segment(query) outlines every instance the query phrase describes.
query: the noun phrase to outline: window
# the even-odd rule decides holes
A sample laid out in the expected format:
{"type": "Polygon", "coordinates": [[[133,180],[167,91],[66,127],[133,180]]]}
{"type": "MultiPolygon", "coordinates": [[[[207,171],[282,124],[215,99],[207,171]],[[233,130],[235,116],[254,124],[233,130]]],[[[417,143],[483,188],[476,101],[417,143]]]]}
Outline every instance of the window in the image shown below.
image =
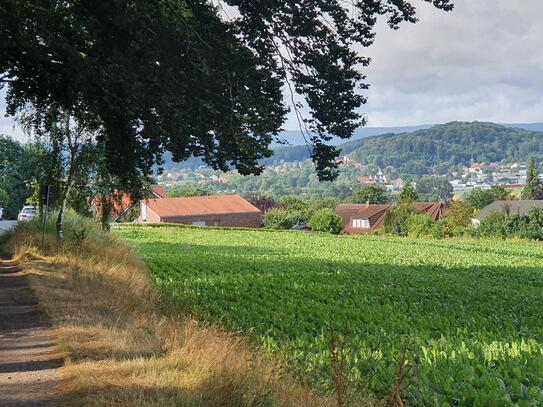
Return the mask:
{"type": "Polygon", "coordinates": [[[370,228],[370,224],[368,219],[352,219],[352,227],[355,228],[365,228],[369,229],[370,228]]]}
{"type": "Polygon", "coordinates": [[[204,221],[194,221],[193,223],[192,221],[192,226],[206,226],[206,222],[204,221]]]}

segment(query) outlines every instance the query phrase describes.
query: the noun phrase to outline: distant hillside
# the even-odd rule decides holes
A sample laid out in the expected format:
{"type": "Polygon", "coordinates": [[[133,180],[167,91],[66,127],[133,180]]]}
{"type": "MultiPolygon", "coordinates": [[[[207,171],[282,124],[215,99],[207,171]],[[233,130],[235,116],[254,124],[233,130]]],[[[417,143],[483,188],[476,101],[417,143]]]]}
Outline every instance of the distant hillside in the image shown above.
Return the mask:
{"type": "MultiPolygon", "coordinates": [[[[432,127],[434,125],[428,124],[427,125],[407,126],[385,127],[362,127],[357,129],[349,140],[352,141],[362,139],[368,137],[390,133],[405,133],[432,127]]],[[[280,133],[279,138],[288,142],[289,145],[294,147],[298,146],[305,145],[305,141],[301,132],[297,130],[288,130],[280,133]]],[[[345,143],[345,139],[335,137],[328,143],[334,145],[339,145],[345,143]]]]}
{"type": "MultiPolygon", "coordinates": [[[[364,127],[357,129],[352,137],[349,141],[354,141],[373,136],[393,133],[395,134],[408,133],[423,129],[427,129],[436,126],[432,124],[425,124],[427,125],[407,126],[385,127],[364,127]]],[[[287,141],[292,146],[306,145],[301,132],[296,130],[289,130],[281,133],[279,137],[287,141]]],[[[543,132],[543,123],[532,123],[530,124],[503,124],[503,126],[511,128],[517,128],[534,131],[539,131],[543,132]]],[[[346,140],[338,138],[333,138],[330,142],[330,144],[337,145],[345,144],[346,140]]]]}
{"type": "Polygon", "coordinates": [[[429,168],[433,167],[438,172],[444,172],[460,164],[467,165],[472,162],[525,161],[532,156],[543,160],[543,132],[537,132],[490,123],[476,122],[469,123],[463,122],[452,122],[427,129],[420,130],[410,133],[381,135],[347,143],[343,147],[343,152],[358,162],[375,164],[382,167],[390,165],[399,169],[401,173],[422,174],[427,173],[429,168]]]}
{"type": "MultiPolygon", "coordinates": [[[[352,157],[358,160],[384,165],[415,167],[417,173],[422,171],[422,167],[434,166],[440,163],[447,167],[452,164],[469,163],[472,158],[476,161],[526,160],[526,154],[537,154],[543,157],[543,151],[539,143],[543,130],[543,123],[527,124],[506,124],[502,125],[480,122],[453,122],[448,124],[432,126],[428,125],[405,127],[362,128],[358,130],[350,141],[341,143],[342,154],[352,154],[352,157]]],[[[263,162],[269,166],[283,161],[290,162],[307,160],[311,154],[307,144],[299,145],[277,145],[273,147],[274,155],[263,162]]],[[[196,168],[204,163],[199,159],[192,158],[182,163],[173,163],[167,153],[165,157],[165,168],[196,168]]],[[[303,138],[300,132],[291,131],[282,133],[281,137],[293,144],[303,143],[303,138]]]]}

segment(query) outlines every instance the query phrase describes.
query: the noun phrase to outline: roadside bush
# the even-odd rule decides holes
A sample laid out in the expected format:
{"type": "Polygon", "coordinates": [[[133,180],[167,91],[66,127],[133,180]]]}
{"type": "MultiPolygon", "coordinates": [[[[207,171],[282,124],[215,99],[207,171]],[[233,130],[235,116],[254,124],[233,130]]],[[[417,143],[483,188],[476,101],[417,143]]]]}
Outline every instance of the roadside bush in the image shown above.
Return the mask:
{"type": "Polygon", "coordinates": [[[263,222],[264,227],[271,229],[290,229],[296,225],[306,225],[311,217],[312,212],[305,210],[292,210],[279,208],[269,210],[264,213],[263,222]]]}
{"type": "Polygon", "coordinates": [[[315,231],[327,232],[333,234],[340,234],[343,228],[342,218],[335,213],[332,209],[324,208],[314,213],[308,225],[315,231]]]}
{"type": "Polygon", "coordinates": [[[434,223],[428,215],[419,213],[415,213],[410,215],[406,220],[406,225],[407,235],[410,237],[425,237],[434,236],[434,223]]]}

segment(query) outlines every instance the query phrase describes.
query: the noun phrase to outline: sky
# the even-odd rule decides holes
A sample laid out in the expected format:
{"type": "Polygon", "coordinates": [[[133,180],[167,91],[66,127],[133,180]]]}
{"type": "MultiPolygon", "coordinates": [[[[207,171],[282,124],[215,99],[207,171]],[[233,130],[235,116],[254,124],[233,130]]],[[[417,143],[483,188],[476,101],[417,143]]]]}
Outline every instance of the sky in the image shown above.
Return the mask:
{"type": "MultiPolygon", "coordinates": [[[[467,121],[491,121],[501,123],[520,123],[543,122],[543,22],[543,0],[455,0],[455,9],[448,13],[436,9],[421,0],[412,0],[417,7],[420,20],[417,24],[404,23],[398,31],[390,30],[382,20],[378,28],[376,40],[372,47],[359,51],[373,60],[370,66],[364,70],[372,87],[364,93],[368,98],[368,103],[360,110],[367,115],[369,126],[397,126],[442,123],[456,120],[467,121]]],[[[0,133],[22,137],[20,130],[13,127],[13,120],[2,117],[5,110],[3,91],[0,95],[0,133]]],[[[284,125],[285,129],[298,130],[298,125],[292,113],[284,125]]]]}
{"type": "MultiPolygon", "coordinates": [[[[417,7],[420,20],[417,24],[404,23],[398,31],[390,30],[382,20],[374,44],[371,48],[362,49],[361,53],[372,58],[371,66],[365,70],[371,87],[365,94],[369,102],[360,110],[368,116],[368,126],[397,126],[442,123],[456,120],[467,121],[491,121],[501,123],[520,123],[543,122],[543,0],[454,0],[455,9],[448,13],[436,9],[421,0],[412,0],[417,7]]],[[[297,129],[297,122],[291,117],[284,128],[297,129]]]]}

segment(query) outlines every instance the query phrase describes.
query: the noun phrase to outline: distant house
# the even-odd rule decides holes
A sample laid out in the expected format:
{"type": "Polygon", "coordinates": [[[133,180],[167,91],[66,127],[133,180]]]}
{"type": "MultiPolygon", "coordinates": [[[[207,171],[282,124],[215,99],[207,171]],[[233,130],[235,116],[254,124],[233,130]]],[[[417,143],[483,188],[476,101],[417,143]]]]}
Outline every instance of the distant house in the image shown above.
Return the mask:
{"type": "Polygon", "coordinates": [[[481,221],[493,214],[498,213],[503,213],[523,215],[527,215],[532,208],[543,208],[543,200],[510,200],[508,201],[496,201],[487,206],[479,211],[477,215],[472,220],[472,224],[476,226],[480,225],[481,221]]]}
{"type": "Polygon", "coordinates": [[[364,185],[371,185],[376,184],[376,181],[371,178],[372,177],[366,176],[361,176],[357,178],[358,183],[364,185]]]}
{"type": "Polygon", "coordinates": [[[343,229],[346,234],[367,234],[374,230],[383,226],[384,218],[386,212],[390,207],[390,205],[377,205],[355,204],[341,204],[336,207],[335,212],[343,219],[343,229]]]}
{"type": "Polygon", "coordinates": [[[182,197],[177,198],[149,199],[141,202],[141,213],[138,221],[152,223],[169,222],[200,226],[241,227],[259,227],[261,224],[262,212],[239,195],[221,195],[216,196],[182,197]]]}
{"type": "MultiPolygon", "coordinates": [[[[367,234],[372,231],[383,227],[386,213],[392,206],[388,205],[347,204],[341,204],[336,207],[335,212],[343,219],[343,229],[346,234],[367,234]]],[[[447,204],[432,202],[418,202],[413,204],[414,208],[423,213],[426,213],[434,221],[441,219],[447,211],[447,204]]]]}

